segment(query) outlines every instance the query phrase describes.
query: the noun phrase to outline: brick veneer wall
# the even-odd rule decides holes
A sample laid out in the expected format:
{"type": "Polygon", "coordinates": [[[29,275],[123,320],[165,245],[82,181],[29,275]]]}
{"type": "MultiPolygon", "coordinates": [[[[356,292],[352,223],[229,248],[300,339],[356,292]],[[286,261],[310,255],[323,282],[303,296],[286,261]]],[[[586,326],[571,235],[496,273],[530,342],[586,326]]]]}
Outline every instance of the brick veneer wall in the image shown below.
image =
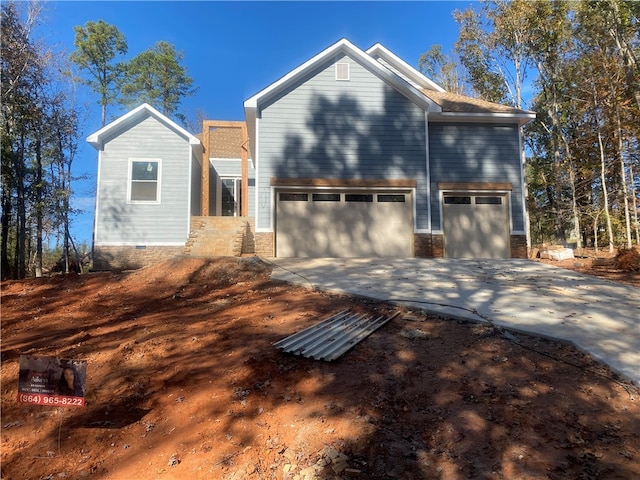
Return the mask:
{"type": "Polygon", "coordinates": [[[444,238],[442,234],[432,235],[432,256],[435,258],[440,258],[444,257],[444,238]]]}
{"type": "Polygon", "coordinates": [[[128,270],[141,268],[148,265],[173,258],[184,253],[184,246],[146,246],[142,248],[138,248],[134,246],[94,246],[93,270],[128,270]]]}
{"type": "Polygon", "coordinates": [[[429,258],[433,257],[432,250],[432,235],[420,233],[421,234],[414,234],[414,257],[429,258]]]}
{"type": "MultiPolygon", "coordinates": [[[[527,250],[526,235],[510,235],[510,258],[527,258],[527,250]]],[[[444,257],[444,250],[443,235],[431,235],[430,241],[431,245],[431,255],[423,255],[419,254],[417,238],[416,239],[416,250],[415,257],[428,256],[438,258],[444,257]]],[[[415,237],[418,237],[417,233],[415,237]]]]}
{"type": "Polygon", "coordinates": [[[270,257],[275,257],[274,238],[274,233],[270,232],[256,232],[254,235],[254,239],[255,253],[257,256],[270,257]]]}
{"type": "Polygon", "coordinates": [[[511,235],[510,240],[510,252],[511,258],[528,258],[527,249],[526,235],[511,235]]]}

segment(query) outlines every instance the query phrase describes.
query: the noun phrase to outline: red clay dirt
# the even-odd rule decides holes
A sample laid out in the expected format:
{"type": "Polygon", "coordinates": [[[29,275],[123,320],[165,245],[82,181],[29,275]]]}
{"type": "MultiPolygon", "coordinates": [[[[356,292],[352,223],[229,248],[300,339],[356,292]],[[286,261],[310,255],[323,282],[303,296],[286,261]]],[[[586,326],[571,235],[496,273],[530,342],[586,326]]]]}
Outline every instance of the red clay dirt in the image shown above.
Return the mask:
{"type": "Polygon", "coordinates": [[[490,326],[450,320],[373,301],[303,289],[270,280],[270,266],[256,258],[176,259],[133,272],[57,276],[2,283],[1,447],[2,479],[317,479],[640,479],[640,391],[571,346],[519,334],[517,344],[490,326]],[[279,352],[272,343],[346,308],[363,313],[402,313],[333,363],[317,361],[279,352]],[[86,406],[82,408],[47,407],[17,403],[18,358],[23,354],[87,360],[86,406]]]}

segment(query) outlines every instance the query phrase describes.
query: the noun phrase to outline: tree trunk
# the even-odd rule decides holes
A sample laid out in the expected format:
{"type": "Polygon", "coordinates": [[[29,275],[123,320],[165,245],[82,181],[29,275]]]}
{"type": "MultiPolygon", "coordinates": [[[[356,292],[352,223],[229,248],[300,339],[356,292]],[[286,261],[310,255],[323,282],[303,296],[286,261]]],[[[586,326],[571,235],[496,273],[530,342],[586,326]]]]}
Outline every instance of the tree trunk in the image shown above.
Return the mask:
{"type": "Polygon", "coordinates": [[[554,91],[553,95],[554,99],[548,110],[548,114],[552,121],[552,128],[551,135],[554,163],[555,177],[553,181],[554,185],[555,207],[555,216],[554,243],[560,245],[564,245],[566,241],[566,234],[563,223],[560,209],[562,204],[561,181],[561,155],[560,148],[558,119],[556,114],[558,107],[554,91]]]}
{"type": "Polygon", "coordinates": [[[580,220],[577,202],[576,197],[576,188],[575,173],[573,165],[573,162],[570,162],[570,178],[572,198],[572,210],[574,222],[574,226],[577,245],[576,244],[577,249],[581,249],[582,247],[581,229],[580,220]]]}
{"type": "Polygon", "coordinates": [[[600,152],[601,172],[601,178],[603,195],[604,209],[607,226],[607,230],[609,243],[609,252],[613,253],[614,249],[613,231],[609,209],[608,192],[606,182],[606,175],[605,160],[604,147],[600,130],[600,126],[598,124],[598,143],[600,152]]]}
{"type": "Polygon", "coordinates": [[[25,186],[25,179],[26,175],[25,170],[25,128],[23,125],[21,129],[18,149],[18,153],[15,158],[16,162],[14,169],[16,180],[16,191],[17,229],[15,259],[15,275],[17,279],[23,279],[26,275],[26,209],[25,186]]]}
{"type": "Polygon", "coordinates": [[[618,144],[618,153],[620,165],[622,194],[624,206],[626,240],[626,244],[628,249],[632,248],[632,239],[630,217],[629,211],[628,190],[626,180],[625,166],[623,150],[622,130],[618,106],[616,104],[616,113],[617,131],[616,129],[618,144]]]}
{"type": "Polygon", "coordinates": [[[2,186],[1,199],[2,206],[1,221],[0,256],[1,256],[0,269],[1,279],[4,280],[11,278],[11,269],[9,259],[9,245],[8,241],[9,227],[12,208],[10,195],[7,189],[8,187],[6,184],[2,186]]]}
{"type": "Polygon", "coordinates": [[[594,238],[594,249],[596,257],[597,257],[598,253],[598,222],[599,212],[594,218],[593,228],[594,238]]]}
{"type": "Polygon", "coordinates": [[[40,134],[37,134],[35,149],[36,149],[36,223],[36,241],[35,264],[35,276],[38,278],[42,277],[43,273],[43,247],[42,243],[43,229],[44,204],[43,195],[43,182],[42,159],[42,142],[40,134]]]}
{"type": "Polygon", "coordinates": [[[631,188],[631,197],[633,201],[633,209],[632,209],[634,217],[634,228],[636,241],[636,245],[640,245],[640,236],[638,212],[637,199],[633,170],[633,162],[629,162],[629,173],[631,188]]]}
{"type": "Polygon", "coordinates": [[[614,15],[615,28],[608,28],[609,36],[613,39],[623,60],[625,75],[629,87],[632,91],[638,109],[640,109],[640,84],[637,73],[637,60],[633,48],[625,38],[621,36],[619,28],[621,25],[621,17],[618,2],[614,0],[609,2],[612,8],[614,15]]]}

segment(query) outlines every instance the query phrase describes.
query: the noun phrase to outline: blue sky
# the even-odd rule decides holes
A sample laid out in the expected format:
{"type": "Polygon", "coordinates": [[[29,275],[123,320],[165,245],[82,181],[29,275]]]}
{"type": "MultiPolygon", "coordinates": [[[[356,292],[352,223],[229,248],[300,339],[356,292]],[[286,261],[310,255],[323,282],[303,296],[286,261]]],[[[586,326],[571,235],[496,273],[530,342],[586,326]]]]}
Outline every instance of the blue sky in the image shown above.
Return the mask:
{"type": "MultiPolygon", "coordinates": [[[[242,102],[343,37],[364,50],[379,42],[410,64],[417,67],[419,57],[434,44],[441,44],[444,52],[448,52],[457,38],[458,29],[451,13],[455,10],[463,10],[476,2],[433,1],[387,2],[380,1],[334,2],[299,2],[137,1],[82,2],[48,1],[36,35],[63,55],[73,52],[74,26],[101,19],[116,26],[127,38],[129,59],[161,40],[168,41],[184,54],[183,64],[199,90],[195,95],[183,100],[181,111],[194,122],[198,111],[208,119],[223,120],[245,120],[242,102]]],[[[81,144],[74,165],[75,175],[83,175],[88,179],[74,183],[74,207],[85,210],[83,214],[74,219],[72,233],[76,241],[90,243],[92,226],[96,175],[97,152],[84,141],[87,136],[100,128],[100,108],[94,95],[85,89],[79,92],[79,99],[88,105],[87,118],[82,127],[81,144]]],[[[125,112],[112,107],[108,113],[112,119],[125,112]]]]}

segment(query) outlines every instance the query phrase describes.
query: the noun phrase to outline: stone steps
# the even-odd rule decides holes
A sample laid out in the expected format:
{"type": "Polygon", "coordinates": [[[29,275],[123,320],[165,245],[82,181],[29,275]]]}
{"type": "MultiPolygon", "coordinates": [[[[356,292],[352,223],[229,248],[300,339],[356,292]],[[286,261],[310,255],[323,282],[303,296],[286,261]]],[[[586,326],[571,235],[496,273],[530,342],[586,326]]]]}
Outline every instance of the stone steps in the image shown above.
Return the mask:
{"type": "Polygon", "coordinates": [[[247,217],[229,217],[217,216],[211,217],[193,216],[191,220],[190,234],[185,246],[184,254],[194,256],[239,256],[253,253],[255,249],[253,239],[254,219],[247,217]]]}

